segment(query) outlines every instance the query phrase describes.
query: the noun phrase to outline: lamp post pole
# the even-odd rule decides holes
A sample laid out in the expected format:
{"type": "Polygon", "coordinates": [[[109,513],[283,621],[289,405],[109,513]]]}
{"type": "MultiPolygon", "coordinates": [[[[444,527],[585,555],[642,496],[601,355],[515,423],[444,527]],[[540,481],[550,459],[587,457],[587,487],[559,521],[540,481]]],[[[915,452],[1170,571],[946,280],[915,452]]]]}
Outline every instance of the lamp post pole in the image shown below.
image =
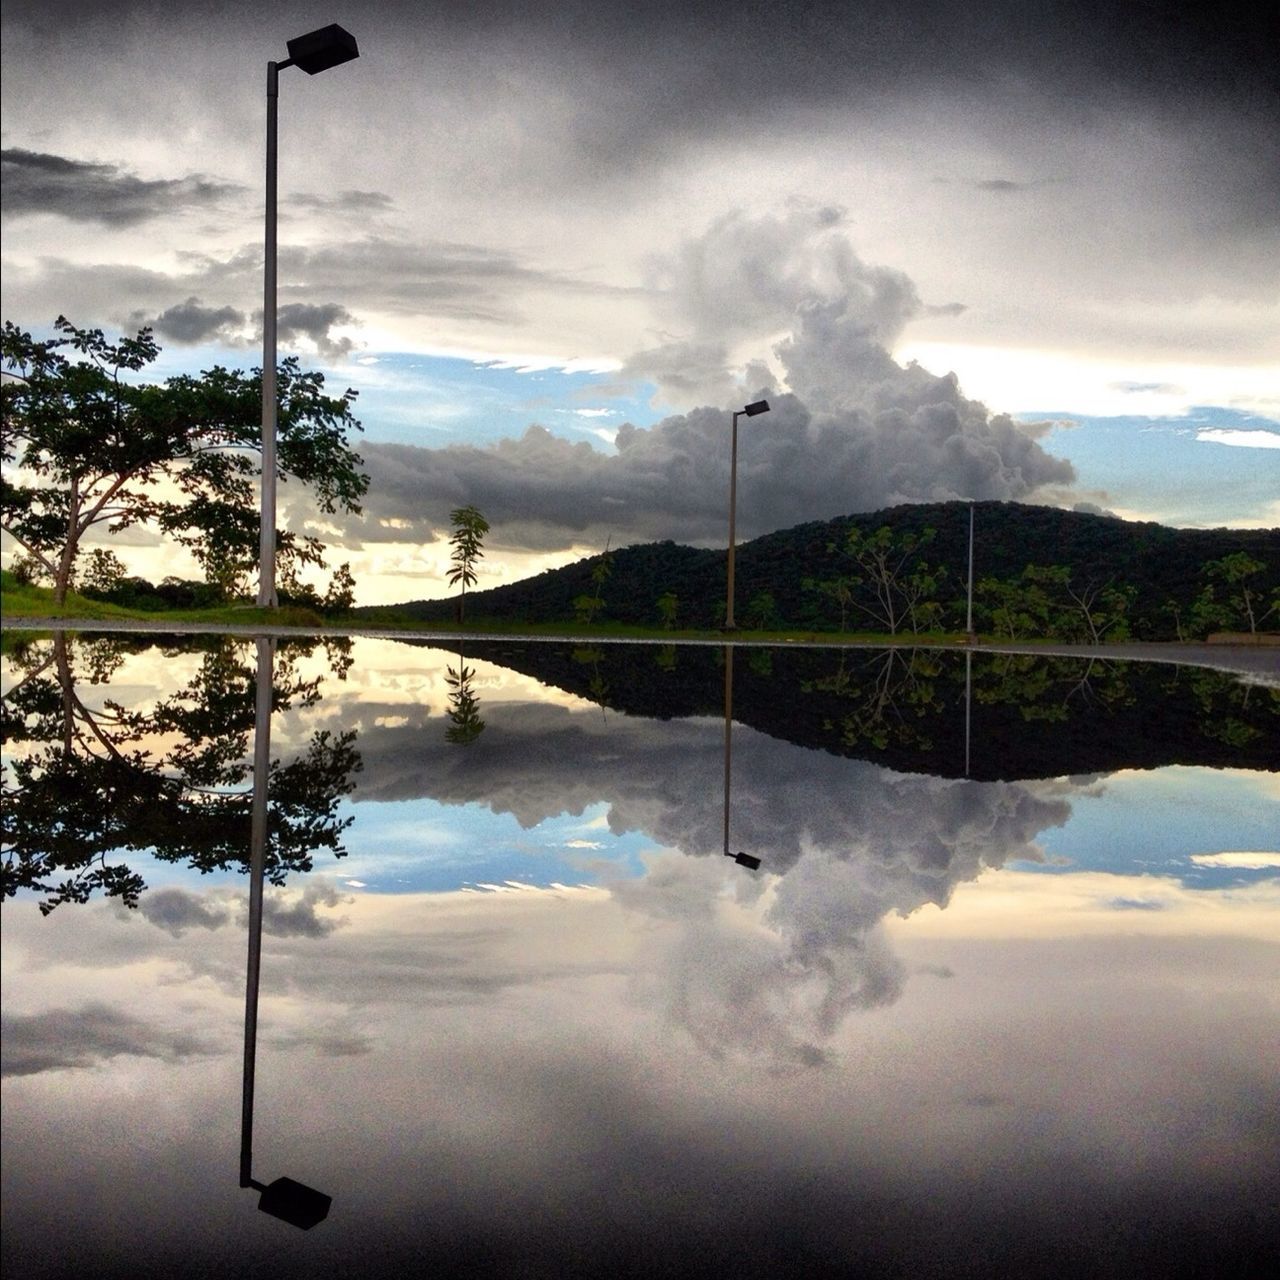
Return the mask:
{"type": "Polygon", "coordinates": [[[974,559],[974,504],[970,500],[969,507],[968,571],[967,612],[967,620],[966,624],[967,642],[971,644],[974,640],[973,619],[973,581],[974,559]]]}
{"type": "Polygon", "coordinates": [[[732,416],[732,432],[727,566],[727,591],[725,625],[725,630],[733,630],[735,626],[734,607],[735,587],[736,487],[736,469],[738,426],[738,419],[743,411],[735,411],[732,416]]]}
{"type": "Polygon", "coordinates": [[[288,59],[267,62],[267,112],[265,194],[263,344],[262,393],[262,461],[258,607],[274,607],[278,602],[275,578],[278,390],[277,385],[277,163],[278,71],[294,65],[310,76],[360,56],[355,38],[336,23],[287,41],[288,59]]]}
{"type": "Polygon", "coordinates": [[[726,613],[724,627],[726,631],[735,629],[734,605],[735,587],[736,500],[736,469],[738,430],[738,419],[742,416],[755,416],[769,411],[770,406],[766,400],[760,400],[734,412],[732,416],[728,543],[727,564],[727,588],[726,613]]]}
{"type": "Polygon", "coordinates": [[[259,589],[257,601],[258,607],[275,607],[277,603],[275,580],[277,377],[277,164],[278,72],[281,64],[269,60],[267,67],[267,115],[265,201],[262,403],[262,458],[259,589]]]}

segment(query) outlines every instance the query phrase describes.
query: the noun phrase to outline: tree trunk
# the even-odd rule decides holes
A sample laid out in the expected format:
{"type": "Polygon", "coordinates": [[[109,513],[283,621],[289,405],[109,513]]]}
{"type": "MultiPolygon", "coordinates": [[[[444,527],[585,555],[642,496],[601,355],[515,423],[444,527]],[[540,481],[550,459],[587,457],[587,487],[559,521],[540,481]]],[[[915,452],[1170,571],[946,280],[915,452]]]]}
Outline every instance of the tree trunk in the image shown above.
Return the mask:
{"type": "Polygon", "coordinates": [[[68,514],[66,539],[59,561],[54,587],[54,597],[56,605],[63,606],[69,588],[76,558],[80,533],[79,526],[80,507],[81,503],[78,478],[72,478],[68,514]]]}

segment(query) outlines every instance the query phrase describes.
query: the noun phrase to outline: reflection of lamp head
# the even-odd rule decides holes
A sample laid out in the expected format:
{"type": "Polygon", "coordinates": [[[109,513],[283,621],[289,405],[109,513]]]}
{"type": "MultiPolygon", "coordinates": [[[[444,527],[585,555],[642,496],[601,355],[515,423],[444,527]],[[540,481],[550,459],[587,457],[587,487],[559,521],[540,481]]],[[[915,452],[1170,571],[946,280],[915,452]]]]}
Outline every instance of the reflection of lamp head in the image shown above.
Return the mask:
{"type": "Polygon", "coordinates": [[[761,862],[760,858],[741,852],[734,854],[726,850],[724,855],[733,857],[735,863],[744,867],[754,870],[759,869],[761,862]]]}
{"type": "Polygon", "coordinates": [[[307,1230],[324,1220],[328,1214],[332,1201],[330,1196],[287,1177],[280,1177],[264,1187],[261,1183],[251,1183],[262,1192],[258,1206],[260,1210],[302,1229],[307,1230]]]}

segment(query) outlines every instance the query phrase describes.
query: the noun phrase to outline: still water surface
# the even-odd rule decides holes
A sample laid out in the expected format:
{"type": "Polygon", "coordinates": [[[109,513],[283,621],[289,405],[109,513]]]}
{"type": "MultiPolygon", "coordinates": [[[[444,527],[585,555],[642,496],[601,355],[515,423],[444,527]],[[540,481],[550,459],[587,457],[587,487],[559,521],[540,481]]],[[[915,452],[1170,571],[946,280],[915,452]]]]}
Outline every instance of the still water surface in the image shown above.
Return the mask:
{"type": "Polygon", "coordinates": [[[1280,680],[1183,667],[980,654],[470,643],[465,653],[395,640],[291,641],[61,636],[5,645],[4,1264],[22,1276],[300,1275],[681,1275],[724,1266],[739,1275],[1262,1275],[1280,1236],[1280,680]],[[239,1185],[246,1142],[244,1031],[255,740],[273,763],[257,777],[268,829],[251,1127],[252,1187],[239,1185]],[[260,1188],[284,1176],[332,1198],[326,1218],[306,1231],[258,1209],[260,1188]],[[273,672],[270,716],[255,703],[259,670],[273,672]]]}

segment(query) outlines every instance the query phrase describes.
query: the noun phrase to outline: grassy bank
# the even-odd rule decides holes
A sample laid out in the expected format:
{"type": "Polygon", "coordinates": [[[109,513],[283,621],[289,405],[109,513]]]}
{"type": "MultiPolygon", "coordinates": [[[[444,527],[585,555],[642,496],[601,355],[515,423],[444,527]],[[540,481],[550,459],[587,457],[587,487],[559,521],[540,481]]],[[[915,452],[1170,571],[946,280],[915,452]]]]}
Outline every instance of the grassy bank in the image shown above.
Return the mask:
{"type": "Polygon", "coordinates": [[[0,612],[7,617],[22,617],[76,621],[143,621],[161,623],[169,621],[232,625],[249,625],[260,623],[282,626],[311,626],[322,630],[326,621],[311,610],[293,607],[265,609],[244,605],[229,605],[200,609],[175,609],[152,611],[126,608],[82,596],[72,590],[61,605],[57,604],[53,589],[18,583],[11,572],[3,571],[0,575],[0,612]]]}

